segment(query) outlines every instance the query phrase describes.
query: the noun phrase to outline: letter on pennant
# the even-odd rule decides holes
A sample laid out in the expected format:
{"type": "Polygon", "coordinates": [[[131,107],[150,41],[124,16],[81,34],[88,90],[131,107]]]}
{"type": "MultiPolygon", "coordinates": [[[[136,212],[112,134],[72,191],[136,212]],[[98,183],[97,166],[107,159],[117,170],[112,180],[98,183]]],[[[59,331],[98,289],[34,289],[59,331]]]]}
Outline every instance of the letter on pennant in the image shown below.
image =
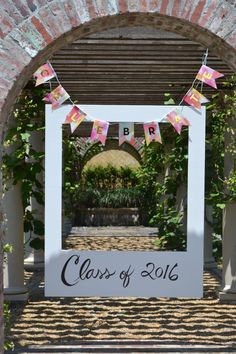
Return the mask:
{"type": "Polygon", "coordinates": [[[202,65],[196,77],[196,79],[201,81],[214,88],[217,88],[216,82],[215,81],[216,79],[224,76],[224,75],[205,65],[202,65]]]}
{"type": "Polygon", "coordinates": [[[64,123],[66,124],[70,124],[72,134],[84,119],[87,115],[81,110],[76,106],[73,106],[73,107],[69,113],[67,114],[66,119],[64,123]]]}
{"type": "Polygon", "coordinates": [[[105,121],[95,120],[92,128],[91,135],[90,137],[91,141],[100,141],[104,146],[106,141],[109,124],[109,123],[105,121]]]}
{"type": "Polygon", "coordinates": [[[128,122],[129,123],[123,122],[121,123],[119,123],[119,145],[124,144],[122,143],[127,142],[132,145],[136,144],[135,143],[134,132],[134,123],[128,122]]]}
{"type": "Polygon", "coordinates": [[[196,89],[192,88],[186,93],[186,94],[183,99],[185,102],[192,106],[196,109],[201,110],[201,104],[209,102],[209,100],[199,92],[196,89]]]}
{"type": "Polygon", "coordinates": [[[37,86],[44,83],[48,81],[54,77],[56,76],[56,74],[51,64],[47,63],[38,68],[37,70],[33,75],[33,76],[36,80],[36,82],[35,86],[37,86]]]}
{"type": "Polygon", "coordinates": [[[180,134],[183,126],[189,126],[190,124],[187,118],[183,117],[177,110],[175,110],[167,114],[167,119],[173,126],[177,132],[179,134],[180,134]]]}
{"type": "Polygon", "coordinates": [[[155,141],[159,141],[157,142],[162,143],[160,131],[159,126],[160,125],[156,122],[151,122],[149,123],[144,123],[143,125],[145,136],[146,144],[149,145],[153,140],[155,141]]]}
{"type": "Polygon", "coordinates": [[[58,86],[58,87],[51,92],[46,95],[43,100],[47,102],[52,104],[52,110],[56,109],[64,102],[70,97],[69,95],[61,85],[58,86]]]}

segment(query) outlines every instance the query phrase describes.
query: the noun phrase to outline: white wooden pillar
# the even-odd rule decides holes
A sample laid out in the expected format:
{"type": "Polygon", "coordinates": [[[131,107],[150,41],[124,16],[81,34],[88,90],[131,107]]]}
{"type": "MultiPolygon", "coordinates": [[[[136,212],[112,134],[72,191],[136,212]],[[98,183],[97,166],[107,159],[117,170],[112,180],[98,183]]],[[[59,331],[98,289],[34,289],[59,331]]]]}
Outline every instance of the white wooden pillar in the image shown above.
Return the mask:
{"type": "MultiPolygon", "coordinates": [[[[219,296],[220,300],[225,301],[236,302],[236,202],[228,202],[223,212],[223,245],[222,249],[223,253],[222,285],[222,291],[220,291],[219,296]]],[[[236,167],[234,163],[234,159],[228,148],[233,145],[235,148],[235,134],[233,134],[230,128],[225,135],[225,161],[224,168],[225,176],[228,177],[231,171],[236,167]]],[[[235,131],[236,127],[236,117],[232,117],[229,123],[231,128],[235,131]]]]}
{"type": "Polygon", "coordinates": [[[217,265],[213,256],[213,249],[212,245],[213,241],[213,229],[212,225],[213,221],[212,214],[212,207],[206,204],[205,207],[205,212],[204,231],[204,267],[205,269],[209,269],[216,268],[217,265]]]}
{"type": "Polygon", "coordinates": [[[6,192],[3,198],[3,204],[6,221],[5,237],[5,241],[11,244],[13,248],[13,252],[6,255],[7,259],[4,265],[4,296],[6,300],[13,301],[23,301],[27,300],[28,296],[28,291],[24,284],[24,249],[23,240],[24,236],[23,225],[23,209],[21,195],[21,187],[19,183],[17,185],[13,186],[10,190],[6,192]]]}
{"type": "Polygon", "coordinates": [[[225,208],[223,214],[223,259],[222,282],[222,290],[219,295],[221,300],[232,301],[236,301],[236,203],[228,203],[225,208]]]}
{"type": "MultiPolygon", "coordinates": [[[[43,250],[36,250],[29,246],[29,241],[39,237],[42,238],[45,236],[40,236],[29,232],[25,234],[25,258],[24,263],[26,269],[42,269],[44,266],[44,254],[43,250]]],[[[30,143],[33,149],[39,152],[44,152],[44,144],[43,137],[44,135],[42,131],[32,131],[30,138],[30,143]]],[[[34,211],[34,216],[40,221],[44,222],[44,205],[38,204],[35,198],[31,198],[30,210],[34,211]]],[[[42,171],[38,176],[39,181],[44,187],[44,175],[42,171]]]]}

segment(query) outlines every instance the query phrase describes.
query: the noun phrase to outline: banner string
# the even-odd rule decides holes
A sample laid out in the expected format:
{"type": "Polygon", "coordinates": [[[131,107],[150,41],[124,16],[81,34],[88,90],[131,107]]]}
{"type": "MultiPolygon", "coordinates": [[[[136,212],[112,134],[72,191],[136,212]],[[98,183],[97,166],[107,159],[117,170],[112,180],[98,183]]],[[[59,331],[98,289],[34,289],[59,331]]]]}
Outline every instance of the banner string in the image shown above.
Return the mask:
{"type": "MultiPolygon", "coordinates": [[[[208,49],[207,47],[206,51],[203,56],[202,61],[202,65],[206,65],[207,63],[208,53],[208,49]]],[[[201,81],[201,89],[200,90],[202,94],[203,88],[203,81],[201,81]]]]}
{"type": "MultiPolygon", "coordinates": [[[[207,61],[208,53],[208,48],[207,48],[205,53],[203,54],[202,61],[202,65],[206,65],[207,61]]],[[[195,84],[197,80],[196,76],[195,79],[194,79],[190,88],[187,92],[189,92],[195,85],[196,90],[198,87],[200,82],[198,80],[196,87],[195,84]]],[[[185,95],[184,95],[182,99],[179,104],[180,107],[182,103],[183,103],[185,95]]],[[[202,94],[203,87],[203,83],[201,80],[201,92],[202,94]]]]}
{"type": "MultiPolygon", "coordinates": [[[[195,77],[191,84],[191,86],[182,98],[178,105],[174,105],[179,108],[173,108],[172,111],[176,111],[176,116],[179,120],[178,114],[180,117],[185,105],[182,104],[184,101],[192,106],[198,110],[198,106],[189,101],[190,94],[192,101],[199,84],[200,88],[201,94],[203,90],[203,83],[206,83],[212,87],[217,88],[215,83],[215,79],[224,75],[212,69],[206,66],[207,62],[209,52],[208,47],[203,55],[201,63],[202,65],[198,73],[195,77]],[[205,73],[201,71],[206,70],[205,73]],[[205,68],[203,66],[207,67],[205,68]]],[[[72,105],[76,107],[78,101],[73,101],[70,95],[65,90],[62,85],[60,80],[56,72],[53,68],[50,61],[48,59],[47,63],[51,68],[53,70],[54,76],[50,76],[52,77],[48,81],[51,93],[52,91],[52,80],[56,80],[59,86],[63,87],[65,94],[69,95],[67,98],[71,103],[72,105]]],[[[150,123],[155,122],[160,123],[167,120],[171,121],[173,115],[171,111],[169,113],[165,114],[162,118],[157,121],[154,120],[149,122],[146,121],[145,123],[150,123]]],[[[89,121],[93,122],[98,121],[102,122],[103,120],[96,118],[93,117],[89,114],[83,112],[86,117],[83,121],[89,121]]],[[[115,125],[120,123],[118,122],[111,122],[105,120],[103,121],[111,125],[115,125]]],[[[134,122],[138,125],[144,124],[143,122],[134,122]]],[[[205,98],[205,104],[208,100],[204,96],[201,97],[205,98]]],[[[198,104],[200,104],[200,99],[198,95],[198,104]]],[[[183,121],[187,118],[182,117],[183,121]]]]}
{"type": "MultiPolygon", "coordinates": [[[[86,121],[91,121],[95,122],[93,121],[97,120],[99,119],[96,119],[89,115],[87,115],[85,116],[89,118],[86,119],[85,117],[85,121],[88,120],[86,121]]],[[[55,70],[54,69],[55,77],[55,78],[58,84],[62,86],[62,85],[55,70]]],[[[74,103],[76,102],[72,100],[70,96],[69,96],[68,100],[69,98],[69,100],[72,104],[73,106],[77,105],[74,103]]],[[[52,90],[51,84],[51,80],[49,80],[50,86],[50,90],[52,90]]],[[[50,66],[52,66],[50,62],[51,61],[47,61],[50,66]]],[[[117,123],[109,123],[109,125],[112,125],[117,123]]]]}
{"type": "MultiPolygon", "coordinates": [[[[55,70],[54,71],[56,80],[58,84],[62,86],[57,74],[55,70]]],[[[69,101],[73,104],[71,105],[75,105],[74,101],[72,100],[70,96],[68,97],[69,101]]],[[[50,66],[52,66],[50,62],[51,61],[47,61],[50,66]]],[[[50,83],[51,85],[51,81],[50,79],[50,83]]]]}
{"type": "MultiPolygon", "coordinates": [[[[208,47],[203,55],[202,60],[202,65],[206,65],[207,61],[208,53],[208,47]]],[[[191,90],[194,86],[197,80],[196,76],[192,83],[190,88],[187,92],[191,90]]],[[[55,78],[58,84],[61,85],[61,83],[56,72],[55,73],[55,69],[54,71],[55,75],[55,78]]],[[[72,100],[70,96],[69,96],[68,100],[72,103],[73,107],[75,104],[76,106],[75,101],[72,100]]],[[[185,94],[179,103],[178,106],[181,106],[184,100],[185,94]]],[[[89,115],[86,116],[90,119],[89,120],[95,121],[96,119],[89,115]]],[[[50,90],[52,90],[51,80],[49,80],[50,90]]],[[[201,92],[202,94],[203,86],[203,82],[201,82],[201,92]]],[[[51,62],[49,60],[47,61],[50,66],[52,66],[51,62]]],[[[160,120],[160,122],[166,119],[165,116],[160,120]]],[[[199,85],[199,80],[196,86],[196,90],[199,85]]],[[[112,125],[117,123],[109,123],[109,125],[112,125]]],[[[182,111],[183,109],[183,105],[181,110],[182,111]]]]}

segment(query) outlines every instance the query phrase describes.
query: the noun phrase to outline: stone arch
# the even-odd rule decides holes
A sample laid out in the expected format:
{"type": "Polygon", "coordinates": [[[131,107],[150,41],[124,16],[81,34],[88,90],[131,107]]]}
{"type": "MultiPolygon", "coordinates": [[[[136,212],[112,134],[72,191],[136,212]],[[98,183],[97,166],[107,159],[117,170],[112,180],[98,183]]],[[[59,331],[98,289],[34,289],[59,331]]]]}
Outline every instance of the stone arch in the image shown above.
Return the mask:
{"type": "Polygon", "coordinates": [[[87,162],[93,157],[105,151],[112,150],[119,150],[124,151],[131,155],[140,165],[142,161],[142,146],[141,141],[140,141],[136,139],[135,147],[130,144],[126,142],[119,146],[119,142],[117,138],[109,138],[106,140],[106,144],[107,145],[103,146],[99,143],[91,143],[87,148],[82,157],[83,161],[82,164],[83,168],[87,162]],[[99,146],[99,150],[95,149],[96,150],[92,149],[97,146],[99,146]]]}
{"type": "Polygon", "coordinates": [[[1,133],[16,97],[37,68],[41,64],[56,50],[63,46],[67,42],[71,42],[86,34],[117,27],[141,25],[156,27],[183,35],[208,47],[217,55],[223,59],[231,68],[236,69],[236,53],[235,7],[231,1],[225,0],[218,2],[210,2],[199,0],[164,0],[160,1],[152,0],[109,0],[105,2],[100,0],[66,0],[62,1],[56,0],[48,2],[40,0],[28,0],[24,2],[16,2],[12,0],[1,2],[1,19],[0,30],[1,46],[0,83],[1,93],[0,100],[1,124],[0,129],[1,133]]]}

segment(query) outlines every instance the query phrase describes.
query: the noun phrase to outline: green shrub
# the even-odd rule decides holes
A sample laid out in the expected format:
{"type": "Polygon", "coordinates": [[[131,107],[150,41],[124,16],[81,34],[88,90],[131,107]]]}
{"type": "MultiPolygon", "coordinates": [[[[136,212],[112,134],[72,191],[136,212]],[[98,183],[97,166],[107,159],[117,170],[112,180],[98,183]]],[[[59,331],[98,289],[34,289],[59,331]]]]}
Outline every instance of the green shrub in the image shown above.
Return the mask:
{"type": "Polygon", "coordinates": [[[104,208],[112,208],[133,207],[139,207],[141,203],[141,192],[137,188],[129,189],[124,188],[120,188],[113,190],[92,189],[91,187],[84,190],[80,190],[78,193],[77,202],[80,207],[93,208],[97,207],[104,208]]]}
{"type": "Polygon", "coordinates": [[[87,168],[82,172],[81,180],[74,196],[75,204],[85,207],[104,207],[111,208],[134,207],[139,207],[141,204],[141,192],[138,188],[134,187],[138,180],[136,171],[128,167],[115,168],[114,166],[109,165],[106,167],[99,166],[87,168]]]}
{"type": "Polygon", "coordinates": [[[125,188],[134,187],[137,182],[136,171],[128,167],[124,167],[116,168],[113,166],[109,165],[106,167],[99,166],[87,168],[82,172],[81,182],[81,186],[85,187],[89,187],[98,189],[102,189],[113,190],[117,188],[125,188]]]}

